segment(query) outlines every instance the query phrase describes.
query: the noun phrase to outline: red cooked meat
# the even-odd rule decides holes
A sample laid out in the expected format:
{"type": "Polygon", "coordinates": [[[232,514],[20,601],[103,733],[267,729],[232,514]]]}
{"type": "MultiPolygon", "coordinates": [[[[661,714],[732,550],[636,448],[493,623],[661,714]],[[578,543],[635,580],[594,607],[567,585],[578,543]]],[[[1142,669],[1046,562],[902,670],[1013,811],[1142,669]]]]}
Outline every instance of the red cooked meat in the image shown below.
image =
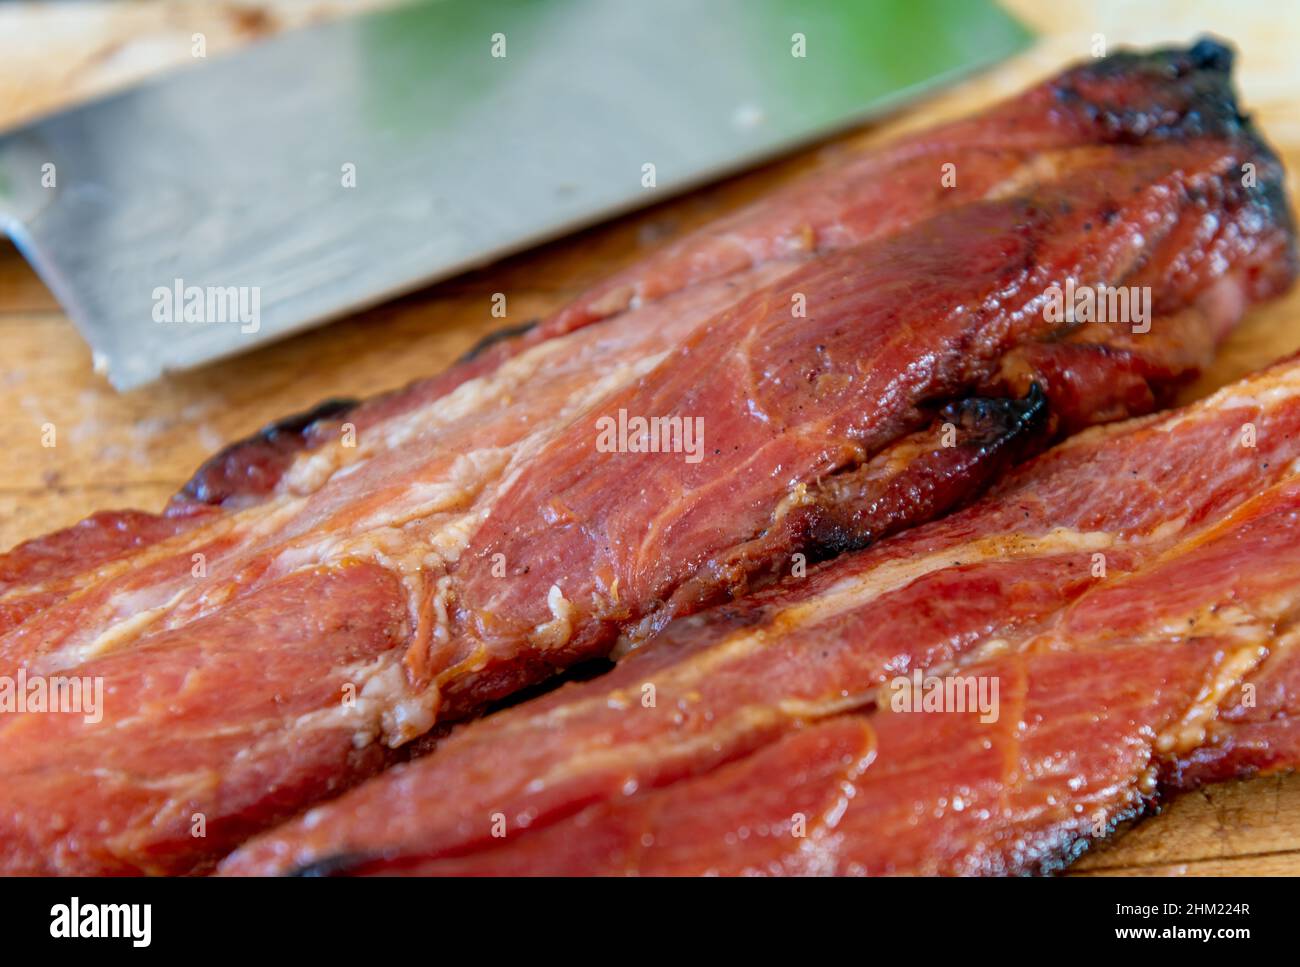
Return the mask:
{"type": "Polygon", "coordinates": [[[1000,874],[1056,870],[1117,822],[1142,813],[1162,790],[1297,764],[1300,682],[1295,647],[1300,600],[1300,360],[1293,360],[1172,415],[1088,431],[1021,468],[970,509],[814,569],[807,577],[674,623],[601,678],[563,688],[460,729],[424,759],[399,767],[241,849],[224,864],[228,873],[587,874],[895,873],[1000,874]],[[923,675],[999,684],[994,718],[975,708],[912,711],[895,704],[897,677],[923,675]]]}
{"type": "Polygon", "coordinates": [[[643,640],[671,619],[765,586],[801,564],[865,546],[962,505],[1024,455],[1081,426],[1152,410],[1201,366],[1250,304],[1284,290],[1295,275],[1294,238],[1276,159],[1235,107],[1225,49],[1206,42],[1189,49],[1119,56],[1075,69],[980,117],[857,156],[634,269],[626,305],[599,293],[524,335],[506,338],[435,380],[360,406],[338,403],[277,425],[209,461],[160,521],[107,517],[89,559],[58,535],[0,558],[0,675],[92,675],[106,682],[104,721],[89,727],[46,714],[0,721],[0,870],[38,872],[185,872],[204,868],[249,835],[381,769],[414,740],[582,661],[643,640]],[[1061,324],[1044,310],[1051,285],[1141,286],[1151,294],[1151,331],[1136,335],[1119,323],[1061,324]],[[703,423],[703,445],[694,455],[598,447],[602,422],[622,415],[703,423]],[[938,157],[959,163],[958,189],[939,188],[938,157]],[[197,813],[206,819],[206,836],[178,836],[197,813]],[[226,697],[235,680],[252,683],[236,703],[226,697]]]}

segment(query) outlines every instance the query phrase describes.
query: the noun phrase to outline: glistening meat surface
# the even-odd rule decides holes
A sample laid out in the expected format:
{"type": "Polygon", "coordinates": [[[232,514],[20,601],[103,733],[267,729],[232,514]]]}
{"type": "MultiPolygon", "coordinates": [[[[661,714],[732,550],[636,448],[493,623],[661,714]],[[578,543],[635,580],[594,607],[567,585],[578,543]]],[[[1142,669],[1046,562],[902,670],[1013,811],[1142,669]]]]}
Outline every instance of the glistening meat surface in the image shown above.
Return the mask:
{"type": "Polygon", "coordinates": [[[779,239],[809,188],[792,189],[789,211],[763,204],[741,219],[751,258],[710,260],[689,246],[646,267],[647,287],[621,311],[583,311],[502,342],[438,379],[358,407],[332,406],[224,453],[203,468],[163,520],[103,514],[76,531],[27,544],[0,560],[0,674],[96,675],[106,683],[104,722],[84,727],[47,715],[0,721],[0,810],[12,817],[0,842],[0,869],[45,872],[179,872],[202,868],[247,836],[380,769],[406,742],[573,663],[645,637],[669,620],[788,573],[797,553],[813,559],[865,545],[960,505],[1021,455],[1066,429],[1148,410],[1199,367],[1249,304],[1286,288],[1294,273],[1293,235],[1275,158],[1236,110],[1224,49],[1204,42],[1191,49],[1122,56],[1080,67],[977,120],[860,159],[817,212],[809,246],[792,254],[779,239]],[[1140,337],[1118,324],[1061,326],[1044,315],[1048,287],[1066,282],[1149,287],[1155,318],[1140,337]],[[597,446],[600,422],[620,415],[704,421],[700,454],[607,451],[597,446]],[[950,190],[926,166],[955,152],[964,173],[950,190]],[[237,704],[225,700],[236,681],[250,683],[237,704]],[[106,765],[59,769],[58,760],[106,765]],[[201,815],[207,836],[188,833],[201,815]]]}
{"type": "Polygon", "coordinates": [[[1295,618],[1300,607],[1300,361],[1292,360],[1170,415],[1085,432],[1021,468],[973,507],[813,570],[804,578],[674,623],[602,678],[574,685],[462,728],[425,759],[401,766],[241,849],[223,867],[232,874],[273,872],[459,874],[1017,873],[1056,869],[1117,822],[1143,812],[1161,789],[1261,769],[1295,767],[1299,729],[1295,618]],[[941,681],[983,683],[995,703],[922,707],[925,687],[941,681]]]}

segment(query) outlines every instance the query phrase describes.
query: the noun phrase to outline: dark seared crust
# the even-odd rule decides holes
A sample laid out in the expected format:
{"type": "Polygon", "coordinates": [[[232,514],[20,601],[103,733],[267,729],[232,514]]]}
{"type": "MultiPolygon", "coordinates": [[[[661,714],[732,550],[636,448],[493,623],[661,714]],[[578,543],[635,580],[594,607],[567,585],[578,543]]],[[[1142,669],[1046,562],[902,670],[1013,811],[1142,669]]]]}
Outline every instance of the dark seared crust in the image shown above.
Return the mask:
{"type": "MultiPolygon", "coordinates": [[[[274,421],[248,437],[229,445],[204,462],[173,500],[173,506],[206,505],[235,506],[263,497],[274,489],[284,471],[298,453],[312,449],[326,438],[323,427],[362,405],[362,400],[332,397],[309,410],[274,421]]],[[[534,320],[496,330],[486,335],[453,364],[452,370],[477,362],[488,363],[487,354],[493,352],[509,354],[509,345],[536,328],[538,321],[534,320]]],[[[365,401],[368,405],[382,408],[386,401],[399,399],[404,391],[400,390],[365,401]]]]}
{"type": "Polygon", "coordinates": [[[1032,858],[1025,861],[1022,865],[995,871],[999,874],[1024,877],[1037,876],[1053,876],[1061,873],[1087,853],[1094,845],[1105,841],[1115,834],[1119,829],[1140,819],[1159,813],[1161,809],[1161,799],[1157,796],[1143,796],[1133,805],[1115,812],[1104,822],[1104,833],[1098,836],[1091,832],[1084,834],[1065,833],[1055,845],[1048,845],[1032,858]]]}
{"type": "Polygon", "coordinates": [[[535,328],[540,320],[534,319],[518,325],[504,327],[487,334],[457,360],[456,365],[467,363],[479,358],[485,352],[498,344],[509,341],[526,334],[535,328]]]}
{"type": "Polygon", "coordinates": [[[286,876],[313,878],[322,878],[339,877],[353,875],[360,871],[369,860],[365,857],[349,855],[339,855],[311,863],[291,872],[286,876]]]}
{"type": "Polygon", "coordinates": [[[1258,130],[1249,114],[1242,113],[1231,76],[1235,55],[1230,45],[1208,35],[1187,48],[1168,48],[1147,52],[1123,50],[1066,72],[1048,86],[1053,98],[1066,110],[1094,128],[1099,139],[1113,143],[1138,144],[1211,137],[1237,141],[1250,147],[1248,160],[1256,165],[1257,182],[1247,193],[1249,202],[1265,220],[1283,227],[1292,238],[1290,261],[1296,263],[1294,218],[1285,194],[1284,171],[1277,155],[1258,130]],[[1144,93],[1154,85],[1169,95],[1155,100],[1144,93]]]}
{"type": "Polygon", "coordinates": [[[925,437],[925,445],[904,472],[883,487],[875,480],[863,480],[858,473],[839,474],[827,479],[804,524],[810,559],[821,560],[866,547],[897,529],[890,523],[903,515],[903,508],[923,504],[922,518],[936,517],[971,499],[1012,465],[1042,449],[1050,440],[1051,421],[1048,400],[1037,383],[1033,383],[1023,399],[972,397],[946,405],[925,437]]]}
{"type": "Polygon", "coordinates": [[[263,496],[273,490],[284,471],[297,453],[311,448],[321,439],[323,426],[337,420],[359,404],[354,399],[329,399],[307,411],[275,421],[248,437],[228,446],[207,460],[173,499],[173,507],[193,504],[228,505],[263,496]]]}
{"type": "Polygon", "coordinates": [[[1187,48],[1170,48],[1147,52],[1122,51],[1067,72],[1051,85],[1052,94],[1063,105],[1099,127],[1112,143],[1134,143],[1205,136],[1237,137],[1247,128],[1248,118],[1239,112],[1230,81],[1234,52],[1220,41],[1206,37],[1187,48]],[[1145,80],[1160,82],[1182,82],[1170,87],[1178,96],[1159,101],[1130,98],[1145,80]]]}

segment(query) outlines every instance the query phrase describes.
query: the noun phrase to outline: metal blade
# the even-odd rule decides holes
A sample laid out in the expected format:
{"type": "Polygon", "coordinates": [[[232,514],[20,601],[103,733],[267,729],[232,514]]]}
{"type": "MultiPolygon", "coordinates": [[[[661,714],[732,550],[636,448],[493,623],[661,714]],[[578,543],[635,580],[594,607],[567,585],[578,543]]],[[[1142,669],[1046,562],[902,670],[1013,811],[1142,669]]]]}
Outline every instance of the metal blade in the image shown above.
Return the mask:
{"type": "Polygon", "coordinates": [[[632,207],[644,205],[869,117],[928,87],[1008,55],[1028,40],[1023,28],[990,4],[965,0],[442,0],[306,29],[0,136],[0,207],[6,228],[65,308],[121,390],[370,305],[632,207]]]}

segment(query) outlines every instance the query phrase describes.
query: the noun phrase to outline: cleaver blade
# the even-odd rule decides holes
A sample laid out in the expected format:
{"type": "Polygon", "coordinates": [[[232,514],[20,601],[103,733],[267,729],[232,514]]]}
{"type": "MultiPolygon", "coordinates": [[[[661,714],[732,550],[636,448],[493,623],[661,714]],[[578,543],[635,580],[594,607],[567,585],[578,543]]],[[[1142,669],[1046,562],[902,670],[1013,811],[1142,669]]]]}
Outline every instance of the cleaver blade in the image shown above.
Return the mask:
{"type": "Polygon", "coordinates": [[[442,0],[405,6],[293,32],[0,135],[0,221],[92,346],[96,366],[122,391],[364,308],[602,219],[645,205],[855,124],[1022,48],[1030,37],[1021,24],[983,0],[442,0]]]}

